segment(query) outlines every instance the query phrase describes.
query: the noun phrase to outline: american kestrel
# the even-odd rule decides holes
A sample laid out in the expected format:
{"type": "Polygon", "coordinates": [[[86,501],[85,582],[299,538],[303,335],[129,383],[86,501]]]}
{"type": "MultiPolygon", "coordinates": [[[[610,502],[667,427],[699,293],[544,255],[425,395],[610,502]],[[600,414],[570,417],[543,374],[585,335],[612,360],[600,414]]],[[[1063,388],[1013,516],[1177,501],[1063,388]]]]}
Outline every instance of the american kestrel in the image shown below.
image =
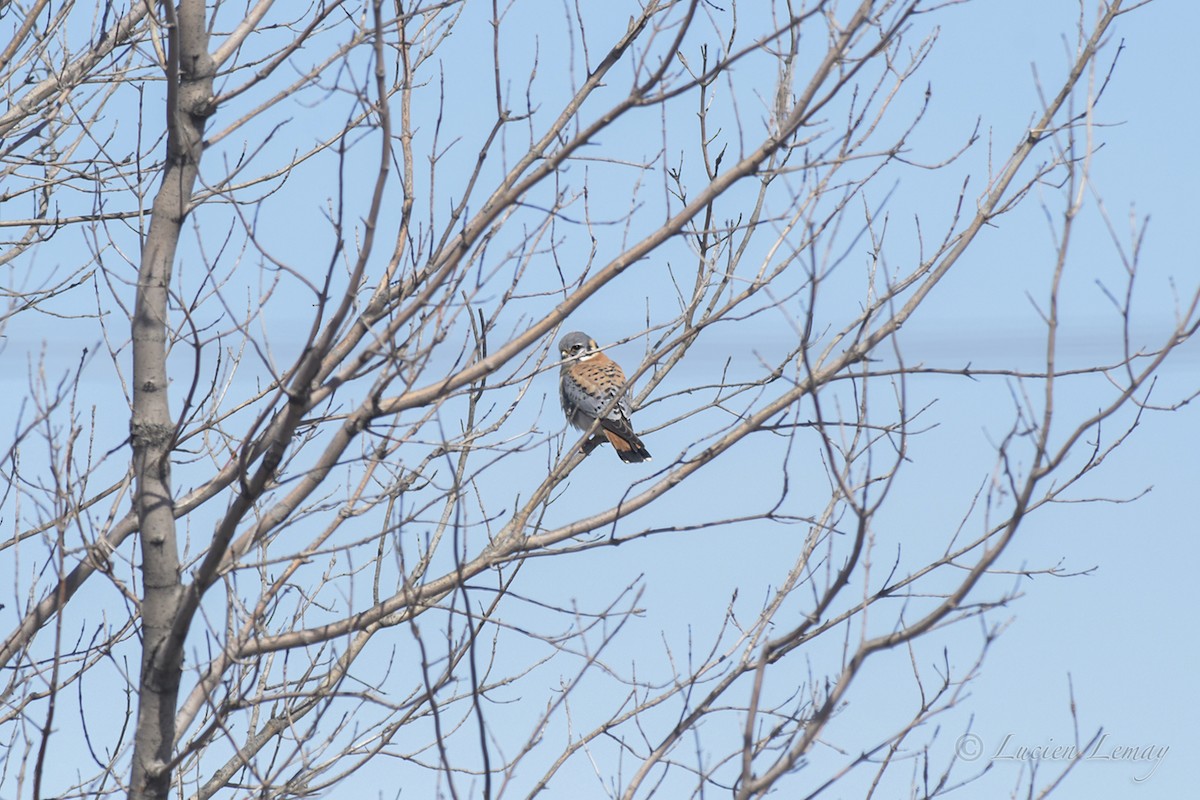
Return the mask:
{"type": "MultiPolygon", "coordinates": [[[[628,399],[623,395],[613,402],[625,386],[626,379],[620,367],[600,350],[595,340],[580,331],[565,334],[559,345],[564,362],[561,367],[560,392],[562,406],[569,422],[578,429],[589,430],[599,418],[600,433],[612,444],[619,458],[626,463],[638,463],[650,460],[651,456],[632,428],[630,420],[632,409],[628,399]],[[607,413],[600,417],[607,406],[607,413]]],[[[589,451],[599,443],[595,437],[585,445],[585,451],[589,451]]]]}

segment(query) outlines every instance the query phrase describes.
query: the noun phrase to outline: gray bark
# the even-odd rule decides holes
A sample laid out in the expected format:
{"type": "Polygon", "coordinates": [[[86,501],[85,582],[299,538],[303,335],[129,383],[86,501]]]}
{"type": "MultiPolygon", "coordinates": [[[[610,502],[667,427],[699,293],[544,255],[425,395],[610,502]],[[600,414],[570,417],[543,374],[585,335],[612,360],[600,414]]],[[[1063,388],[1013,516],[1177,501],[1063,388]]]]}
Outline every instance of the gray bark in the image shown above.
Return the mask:
{"type": "Polygon", "coordinates": [[[167,119],[168,129],[167,156],[161,185],[154,201],[149,229],[143,247],[132,328],[134,390],[131,429],[136,487],[134,498],[143,552],[142,639],[141,675],[130,792],[130,798],[167,798],[171,780],[171,759],[186,626],[175,625],[181,594],[181,580],[170,469],[176,427],[169,408],[167,364],[168,302],[173,262],[198,172],[205,122],[211,112],[213,64],[207,50],[208,41],[203,0],[182,0],[177,9],[165,4],[169,36],[167,119]]]}

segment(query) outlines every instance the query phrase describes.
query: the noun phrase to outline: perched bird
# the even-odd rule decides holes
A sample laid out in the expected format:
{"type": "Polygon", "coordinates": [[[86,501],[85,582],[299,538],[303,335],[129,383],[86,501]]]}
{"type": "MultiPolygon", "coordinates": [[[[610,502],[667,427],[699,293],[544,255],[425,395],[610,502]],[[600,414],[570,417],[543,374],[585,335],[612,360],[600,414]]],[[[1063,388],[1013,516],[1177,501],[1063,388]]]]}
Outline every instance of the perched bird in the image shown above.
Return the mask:
{"type": "MultiPolygon", "coordinates": [[[[561,368],[560,391],[561,402],[568,421],[576,428],[587,431],[599,419],[601,433],[613,446],[618,456],[624,463],[638,463],[650,460],[651,456],[632,428],[630,420],[632,410],[629,402],[622,393],[626,379],[620,367],[600,351],[595,340],[580,332],[573,332],[565,335],[558,345],[564,361],[561,368]]],[[[601,442],[595,437],[584,446],[586,452],[601,442]]]]}

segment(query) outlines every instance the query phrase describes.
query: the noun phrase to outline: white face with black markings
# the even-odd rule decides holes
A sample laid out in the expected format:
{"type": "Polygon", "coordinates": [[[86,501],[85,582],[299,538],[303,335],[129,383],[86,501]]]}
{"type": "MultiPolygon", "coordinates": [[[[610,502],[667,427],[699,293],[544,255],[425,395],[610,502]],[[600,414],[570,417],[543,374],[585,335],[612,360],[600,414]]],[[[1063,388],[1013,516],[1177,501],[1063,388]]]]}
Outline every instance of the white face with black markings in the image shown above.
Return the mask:
{"type": "Polygon", "coordinates": [[[597,343],[585,334],[578,332],[572,332],[563,337],[559,344],[560,352],[564,360],[585,361],[595,355],[598,349],[597,343]]]}

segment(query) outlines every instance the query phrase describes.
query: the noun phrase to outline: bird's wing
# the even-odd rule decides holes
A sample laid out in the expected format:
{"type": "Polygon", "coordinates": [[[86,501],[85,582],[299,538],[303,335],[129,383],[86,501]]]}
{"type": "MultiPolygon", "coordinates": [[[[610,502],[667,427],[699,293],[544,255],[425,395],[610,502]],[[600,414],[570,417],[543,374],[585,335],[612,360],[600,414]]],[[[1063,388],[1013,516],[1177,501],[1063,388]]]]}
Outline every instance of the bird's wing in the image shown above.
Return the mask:
{"type": "MultiPolygon", "coordinates": [[[[591,418],[597,418],[625,386],[625,377],[619,366],[610,360],[597,358],[574,365],[567,380],[563,382],[563,398],[591,418]]],[[[623,395],[605,417],[614,420],[627,420],[632,412],[628,399],[623,395]]]]}

